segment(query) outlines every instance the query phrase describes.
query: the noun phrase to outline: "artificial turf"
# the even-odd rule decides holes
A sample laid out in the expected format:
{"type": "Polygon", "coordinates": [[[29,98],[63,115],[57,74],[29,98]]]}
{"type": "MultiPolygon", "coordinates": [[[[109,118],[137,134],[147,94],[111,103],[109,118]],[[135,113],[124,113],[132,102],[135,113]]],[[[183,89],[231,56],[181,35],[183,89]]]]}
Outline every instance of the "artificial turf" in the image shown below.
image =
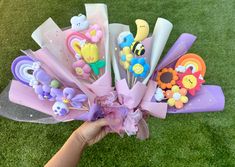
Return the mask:
{"type": "MultiPolygon", "coordinates": [[[[122,23],[130,25],[133,32],[136,30],[134,21],[138,18],[147,20],[152,31],[157,17],[163,17],[175,24],[164,52],[166,52],[181,33],[188,32],[194,34],[198,37],[197,42],[193,46],[190,51],[201,55],[204,59],[207,65],[207,72],[205,78],[207,84],[214,84],[222,86],[226,99],[226,104],[224,112],[212,113],[200,113],[190,114],[168,115],[166,119],[162,120],[155,118],[150,118],[148,122],[150,130],[150,139],[144,141],[140,141],[133,137],[127,137],[121,138],[117,135],[113,134],[108,135],[104,140],[85,150],[80,163],[81,166],[163,166],[171,167],[184,166],[235,166],[235,109],[234,105],[235,101],[235,67],[234,48],[235,42],[235,0],[177,0],[166,0],[162,1],[150,0],[139,1],[135,0],[115,1],[102,1],[108,5],[109,17],[109,21],[122,23]]],[[[84,12],[84,5],[87,1],[79,0],[0,0],[0,90],[3,90],[12,78],[10,67],[12,60],[20,54],[20,49],[25,49],[30,48],[34,50],[39,48],[30,37],[33,30],[37,27],[49,17],[52,17],[60,27],[68,27],[71,16],[84,12]]],[[[0,166],[9,167],[20,166],[24,167],[41,166],[47,162],[51,157],[63,144],[69,136],[82,122],[77,122],[61,123],[53,125],[48,125],[16,122],[0,117],[0,166]]],[[[98,1],[88,1],[93,3],[98,1]]]]}

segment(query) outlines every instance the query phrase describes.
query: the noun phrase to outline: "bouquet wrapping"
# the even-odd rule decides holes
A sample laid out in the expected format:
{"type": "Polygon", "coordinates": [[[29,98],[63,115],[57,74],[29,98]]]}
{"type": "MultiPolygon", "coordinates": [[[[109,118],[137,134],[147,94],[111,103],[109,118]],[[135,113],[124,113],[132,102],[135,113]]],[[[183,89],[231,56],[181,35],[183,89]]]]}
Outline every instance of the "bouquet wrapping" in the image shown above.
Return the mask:
{"type": "MultiPolygon", "coordinates": [[[[224,108],[225,102],[225,98],[223,94],[222,88],[220,86],[212,85],[202,85],[200,91],[194,96],[189,96],[190,102],[185,104],[184,108],[178,109],[171,107],[163,108],[162,111],[164,114],[167,110],[168,113],[184,113],[201,112],[205,112],[222,111],[224,108]]],[[[173,68],[175,65],[177,61],[182,55],[186,54],[196,40],[196,36],[186,33],[184,33],[180,35],[180,36],[173,45],[168,52],[164,57],[157,67],[148,85],[149,92],[152,92],[152,94],[146,94],[145,98],[151,99],[152,101],[156,101],[153,97],[156,92],[156,88],[157,86],[155,83],[158,71],[159,71],[164,68],[173,68]]],[[[167,104],[157,103],[158,104],[167,106],[167,104]]],[[[142,105],[144,105],[143,102],[142,105]]]]}
{"type": "MultiPolygon", "coordinates": [[[[98,59],[101,59],[105,61],[105,68],[100,70],[100,73],[96,80],[89,81],[79,76],[74,75],[73,65],[76,60],[75,55],[73,52],[77,48],[72,44],[79,37],[74,30],[70,28],[65,30],[61,30],[51,18],[47,20],[33,32],[32,37],[34,41],[42,48],[34,52],[30,50],[22,51],[29,57],[29,61],[40,63],[40,67],[44,70],[45,75],[55,79],[62,83],[64,87],[69,87],[77,89],[76,91],[84,93],[88,99],[85,103],[84,106],[92,105],[97,96],[104,96],[113,90],[111,83],[112,82],[111,75],[111,71],[109,51],[109,35],[108,28],[107,7],[102,4],[87,4],[86,7],[87,20],[90,25],[99,25],[102,33],[102,36],[97,45],[99,51],[98,55],[99,55],[98,59]],[[99,15],[95,14],[99,12],[99,15]]],[[[46,100],[41,100],[36,97],[37,96],[32,88],[21,83],[21,82],[13,80],[11,86],[9,93],[9,98],[12,102],[29,107],[47,114],[52,115],[57,119],[64,121],[76,119],[81,119],[78,117],[88,111],[77,110],[70,113],[63,117],[56,115],[52,112],[52,108],[53,102],[46,100]],[[19,92],[20,89],[24,92],[19,92]]],[[[13,74],[17,69],[13,62],[12,68],[13,74]]],[[[15,62],[16,66],[18,63],[16,60],[15,62]]],[[[88,117],[85,119],[92,119],[88,117]]]]}

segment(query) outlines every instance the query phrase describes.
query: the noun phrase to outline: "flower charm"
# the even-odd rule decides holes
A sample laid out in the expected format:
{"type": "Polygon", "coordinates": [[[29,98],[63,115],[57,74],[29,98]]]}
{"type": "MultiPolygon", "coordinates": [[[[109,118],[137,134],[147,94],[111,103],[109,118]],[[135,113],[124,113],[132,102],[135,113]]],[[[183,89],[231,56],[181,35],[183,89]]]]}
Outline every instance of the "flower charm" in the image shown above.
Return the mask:
{"type": "Polygon", "coordinates": [[[133,56],[131,53],[131,51],[129,47],[124,47],[122,51],[120,53],[120,63],[123,67],[123,68],[127,70],[128,68],[129,70],[130,62],[132,60],[133,56]]]}
{"type": "Polygon", "coordinates": [[[39,99],[42,100],[47,100],[54,101],[53,95],[52,97],[51,94],[51,88],[47,85],[36,85],[34,88],[35,93],[37,94],[39,99]]]}
{"type": "Polygon", "coordinates": [[[162,70],[158,72],[157,79],[156,78],[157,84],[158,84],[160,88],[164,89],[169,88],[169,89],[173,87],[172,86],[176,84],[176,80],[178,80],[177,72],[171,68],[166,68],[162,69],[162,70]]]}
{"type": "Polygon", "coordinates": [[[94,44],[88,43],[84,45],[81,49],[82,56],[86,63],[94,63],[99,60],[99,53],[98,48],[96,44],[94,44]]]}
{"type": "Polygon", "coordinates": [[[87,31],[85,35],[93,42],[95,43],[99,42],[99,41],[101,38],[103,34],[99,25],[95,24],[91,26],[90,27],[87,31]]]}
{"type": "Polygon", "coordinates": [[[148,72],[150,68],[148,64],[146,62],[144,58],[132,58],[130,68],[129,66],[129,70],[132,74],[133,72],[134,77],[142,77],[142,78],[146,77],[147,73],[148,72]]]}
{"type": "Polygon", "coordinates": [[[77,61],[73,63],[73,67],[77,75],[85,79],[88,79],[90,75],[91,69],[89,65],[85,63],[85,61],[81,59],[77,60],[77,61]]]}
{"type": "Polygon", "coordinates": [[[51,92],[51,96],[55,97],[56,99],[56,101],[63,102],[63,103],[68,105],[68,104],[72,106],[73,107],[77,108],[81,108],[83,106],[83,102],[87,101],[87,96],[84,94],[76,94],[76,93],[75,89],[71,88],[67,88],[69,87],[65,88],[64,89],[63,91],[59,89],[54,89],[52,88],[51,92]]]}
{"type": "Polygon", "coordinates": [[[172,90],[167,90],[166,92],[166,96],[168,99],[167,104],[168,102],[168,105],[172,107],[174,106],[178,109],[181,109],[183,107],[184,103],[187,103],[188,101],[188,97],[186,96],[187,92],[188,91],[184,88],[181,88],[180,90],[179,86],[175,85],[170,89],[172,90]]]}
{"type": "Polygon", "coordinates": [[[100,68],[103,68],[105,65],[105,61],[103,60],[99,60],[99,53],[97,45],[95,44],[87,43],[89,44],[85,44],[84,47],[81,48],[82,56],[85,62],[89,64],[91,68],[95,75],[99,75],[100,73],[100,68]]]}
{"type": "Polygon", "coordinates": [[[179,75],[179,80],[177,82],[178,85],[183,88],[187,89],[190,94],[194,96],[196,91],[200,90],[200,88],[201,84],[205,82],[206,81],[201,78],[201,73],[202,72],[198,71],[194,73],[192,71],[190,68],[188,68],[185,73],[181,73],[177,74],[179,75]]]}

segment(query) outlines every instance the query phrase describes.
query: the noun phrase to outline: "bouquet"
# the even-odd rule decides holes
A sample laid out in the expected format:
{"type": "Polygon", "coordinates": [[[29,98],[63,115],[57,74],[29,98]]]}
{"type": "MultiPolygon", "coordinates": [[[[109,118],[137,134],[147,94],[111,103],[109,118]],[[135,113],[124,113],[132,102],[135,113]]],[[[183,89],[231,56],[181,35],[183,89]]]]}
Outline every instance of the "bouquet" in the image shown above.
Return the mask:
{"type": "MultiPolygon", "coordinates": [[[[168,52],[164,57],[157,67],[148,84],[148,90],[144,99],[148,101],[155,102],[156,107],[159,106],[160,112],[165,113],[187,113],[198,112],[221,111],[224,109],[225,101],[224,95],[222,90],[220,86],[212,85],[202,85],[205,83],[206,65],[203,59],[198,55],[194,53],[187,53],[190,48],[195,41],[196,40],[196,36],[187,33],[183,33],[176,41],[168,52]]],[[[149,105],[143,101],[141,105],[144,106],[149,105]]]]}
{"type": "MultiPolygon", "coordinates": [[[[193,34],[184,33],[180,36],[160,62],[159,61],[171,32],[173,26],[171,22],[162,18],[157,19],[152,35],[148,23],[142,19],[136,19],[137,33],[130,32],[129,26],[117,23],[108,24],[107,6],[103,4],[85,4],[86,15],[81,14],[71,17],[71,27],[63,29],[59,28],[51,18],[47,20],[33,32],[32,38],[42,48],[36,51],[28,50],[21,51],[25,54],[18,57],[13,61],[11,69],[15,79],[11,84],[9,92],[9,98],[11,102],[34,109],[29,112],[31,118],[22,121],[46,123],[54,123],[73,120],[94,121],[103,117],[108,121],[110,129],[122,136],[126,133],[128,136],[135,135],[142,140],[149,137],[149,132],[146,120],[149,115],[163,119],[166,118],[167,113],[184,113],[214,111],[223,111],[225,99],[222,90],[219,86],[205,85],[206,65],[202,57],[194,53],[187,53],[196,39],[193,34]],[[111,59],[114,74],[115,88],[112,87],[111,66],[111,59]]],[[[12,119],[21,121],[23,119],[13,118],[17,113],[11,113],[12,119]]],[[[19,107],[18,114],[24,110],[19,107]]]]}
{"type": "Polygon", "coordinates": [[[107,11],[106,6],[102,4],[88,4],[86,7],[86,16],[81,14],[71,17],[71,27],[63,30],[60,29],[51,18],[47,20],[33,32],[32,37],[41,48],[34,52],[30,50],[21,51],[26,54],[15,59],[12,64],[12,73],[17,81],[13,80],[10,88],[9,97],[12,102],[26,106],[53,116],[56,120],[65,121],[77,119],[80,120],[91,120],[96,119],[95,116],[87,112],[97,96],[104,96],[113,90],[111,83],[111,70],[109,52],[109,37],[107,11]]]}

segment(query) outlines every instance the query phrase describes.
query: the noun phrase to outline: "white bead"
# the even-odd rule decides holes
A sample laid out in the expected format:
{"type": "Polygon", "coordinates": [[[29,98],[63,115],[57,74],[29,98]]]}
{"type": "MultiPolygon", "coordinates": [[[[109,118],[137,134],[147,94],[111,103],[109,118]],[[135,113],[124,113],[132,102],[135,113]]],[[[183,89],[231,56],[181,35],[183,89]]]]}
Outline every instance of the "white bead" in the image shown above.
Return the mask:
{"type": "Polygon", "coordinates": [[[181,98],[181,94],[177,92],[173,94],[173,98],[176,100],[179,100],[181,98]]]}

